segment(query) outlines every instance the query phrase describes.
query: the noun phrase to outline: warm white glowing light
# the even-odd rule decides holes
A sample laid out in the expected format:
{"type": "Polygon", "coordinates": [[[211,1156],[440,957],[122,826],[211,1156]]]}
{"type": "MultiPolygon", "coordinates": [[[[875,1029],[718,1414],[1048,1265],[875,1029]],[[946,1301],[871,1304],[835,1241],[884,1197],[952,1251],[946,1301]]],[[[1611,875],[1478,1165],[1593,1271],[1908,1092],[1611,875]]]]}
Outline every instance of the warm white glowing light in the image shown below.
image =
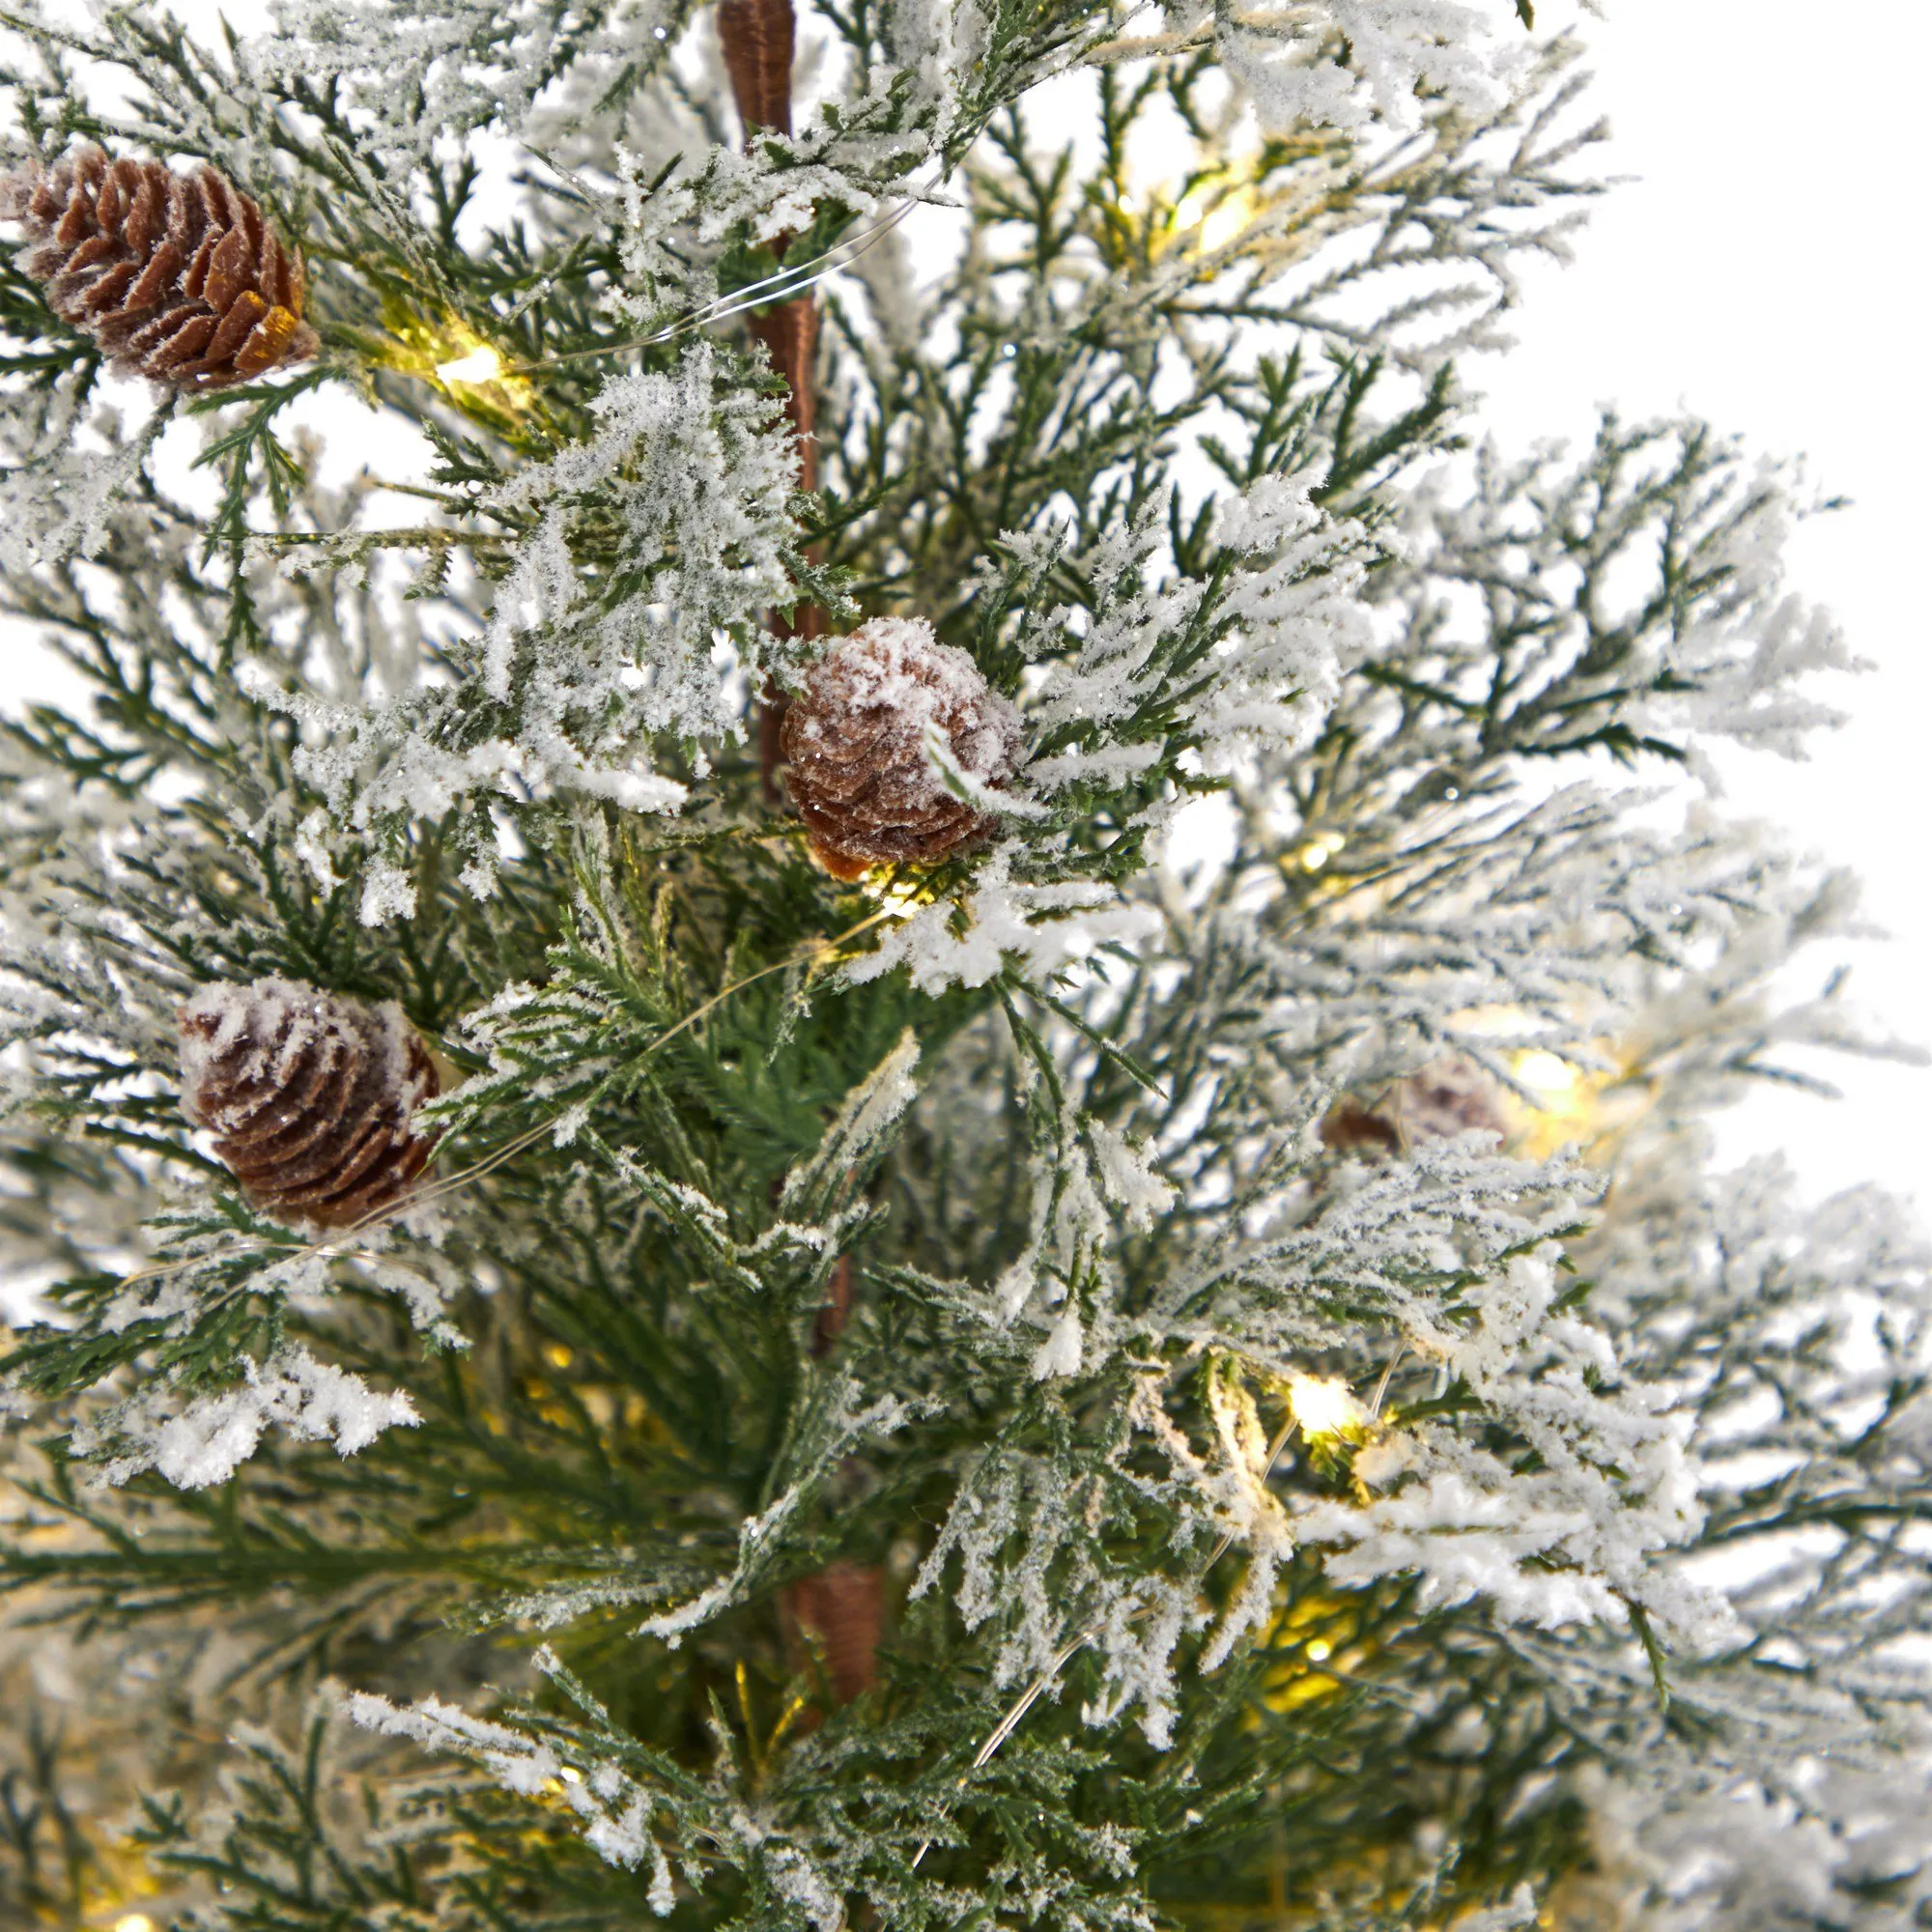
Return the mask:
{"type": "Polygon", "coordinates": [[[901,880],[887,887],[867,883],[862,889],[878,903],[882,911],[891,918],[902,920],[911,918],[926,902],[918,885],[901,880]]]}
{"type": "Polygon", "coordinates": [[[1198,246],[1205,252],[1212,252],[1235,241],[1247,227],[1256,209],[1252,189],[1236,187],[1210,198],[1210,193],[1198,189],[1184,197],[1176,208],[1172,223],[1177,230],[1196,230],[1198,246]]]}
{"type": "Polygon", "coordinates": [[[1290,1380],[1289,1405],[1296,1424],[1309,1436],[1348,1435],[1365,1429],[1370,1417],[1346,1383],[1338,1379],[1296,1376],[1290,1380]]]}
{"type": "Polygon", "coordinates": [[[497,381],[502,374],[502,362],[497,351],[487,346],[480,346],[462,356],[436,365],[436,374],[442,382],[480,384],[497,381]]]}
{"type": "Polygon", "coordinates": [[[1246,196],[1231,196],[1223,200],[1207,214],[1201,225],[1201,242],[1205,250],[1211,252],[1235,241],[1248,226],[1250,210],[1246,196]]]}
{"type": "Polygon", "coordinates": [[[1330,835],[1314,838],[1299,851],[1298,860],[1301,868],[1311,873],[1321,870],[1342,850],[1345,840],[1341,836],[1330,835]]]}
{"type": "Polygon", "coordinates": [[[123,1916],[114,1922],[113,1932],[158,1932],[154,1919],[144,1913],[136,1912],[123,1916]]]}
{"type": "Polygon", "coordinates": [[[1522,1084],[1540,1094],[1558,1095],[1568,1094],[1577,1086],[1579,1079],[1577,1070],[1559,1057],[1547,1051],[1535,1050],[1525,1054],[1515,1064],[1514,1072],[1522,1084]]]}
{"type": "Polygon", "coordinates": [[[1311,1661],[1319,1663],[1325,1661],[1332,1654],[1332,1647],[1326,1640],[1316,1639],[1306,1644],[1306,1655],[1311,1661]]]}

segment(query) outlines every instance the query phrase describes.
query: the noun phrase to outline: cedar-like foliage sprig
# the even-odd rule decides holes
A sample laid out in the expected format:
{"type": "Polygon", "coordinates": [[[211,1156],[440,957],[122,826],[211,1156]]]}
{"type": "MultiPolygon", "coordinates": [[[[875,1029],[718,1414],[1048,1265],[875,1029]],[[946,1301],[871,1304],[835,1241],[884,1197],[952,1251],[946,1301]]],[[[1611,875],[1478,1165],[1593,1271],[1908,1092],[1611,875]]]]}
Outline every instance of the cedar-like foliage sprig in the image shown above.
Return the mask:
{"type": "Polygon", "coordinates": [[[1846,928],[1848,889],[1703,814],[1667,829],[1596,776],[1612,758],[1676,780],[1726,736],[1787,751],[1823,716],[1797,688],[1842,648],[1778,576],[1790,487],[1697,425],[1621,424],[1573,458],[1488,454],[1456,364],[1492,344],[1523,258],[1565,248],[1594,137],[1558,43],[1498,78],[1455,43],[1344,37],[1312,14],[1143,21],[1077,0],[822,8],[824,111],[746,142],[689,5],[297,6],[213,47],[135,5],[77,30],[25,11],[5,53],[19,152],[87,137],[221,166],[305,244],[326,361],[188,413],[127,410],[79,340],[6,280],[0,595],[93,694],[13,721],[0,751],[8,1145],[0,1230],[57,1315],[13,1347],[19,1439],[0,1581],[22,1610],[167,1662],[141,1678],[85,1664],[74,1724],[166,1740],[178,1803],[141,1776],[156,1877],[198,1932],[471,1926],[946,1927],[1018,1917],[1065,1927],[1518,1924],[1605,1883],[1637,1921],[1665,1895],[1740,1922],[1671,1820],[1799,1819],[1754,1861],[1849,1921],[1848,1864],[1792,1864],[1861,1819],[1920,1690],[1894,1653],[1920,1636],[1924,1257],[1865,1202],[1793,1225],[1773,1174],[1706,1178],[1690,1123],[1813,1045],[1859,1043],[1833,1002],[1774,991],[1793,948],[1846,928]],[[196,986],[269,974],[403,1008],[448,1064],[437,1167],[410,1210],[317,1247],[240,1203],[179,1115],[174,1013],[196,986]],[[809,597],[835,616],[920,615],[1023,706],[1034,734],[987,850],[835,883],[810,865],[744,728],[805,649],[770,621],[809,597]],[[730,299],[836,247],[818,367],[819,490],[801,493],[773,373],[730,299]],[[1448,1057],[1488,1094],[1509,1146],[1420,1142],[1367,1170],[1319,1133],[1338,1092],[1369,1099],[1448,1057]],[[799,1588],[836,1563],[878,1595],[876,1683],[845,1705],[799,1588]],[[1784,1552],[1730,1634],[1677,1568],[1684,1548],[1784,1552]],[[1559,1159],[1523,1066],[1560,1054],[1594,1112],[1589,1165],[1559,1159]],[[355,409],[425,454],[338,487],[327,457],[355,409]],[[921,283],[895,216],[956,195],[959,249],[921,283]],[[1711,1472],[1740,1438],[1789,1474],[1726,1488],[1711,1472]],[[1176,870],[1173,838],[1210,820],[1227,861],[1176,870]],[[1677,1865],[1593,1871],[1636,1839],[1677,1865]],[[111,113],[89,91],[95,64],[128,83],[111,113]],[[1312,1380],[1339,1427],[1297,1414],[1312,1380]]]}

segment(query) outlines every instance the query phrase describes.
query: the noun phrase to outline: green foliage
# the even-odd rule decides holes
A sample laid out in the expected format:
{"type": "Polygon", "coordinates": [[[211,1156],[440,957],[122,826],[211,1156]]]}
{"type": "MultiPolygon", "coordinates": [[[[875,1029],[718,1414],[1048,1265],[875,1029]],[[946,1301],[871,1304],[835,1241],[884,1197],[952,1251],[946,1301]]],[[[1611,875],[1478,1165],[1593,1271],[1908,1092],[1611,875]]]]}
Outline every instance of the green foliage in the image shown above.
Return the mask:
{"type": "MultiPolygon", "coordinates": [[[[176,1925],[201,1932],[585,1932],[663,1917],[688,1932],[953,1932],[1011,1920],[1079,1929],[1515,1926],[1603,1855],[1602,1787],[1654,1763],[1689,1804],[1742,1775],[1804,1806],[1784,1706],[1740,1742],[1774,1658],[1676,1567],[1701,1521],[1696,1457],[1757,1385],[1726,1350],[1781,1366],[1797,1475],[1712,1506],[1713,1534],[1759,1548],[1801,1524],[1841,1528],[1917,1630],[1916,1560],[1874,1529],[1923,1511],[1911,1265],[1884,1256],[1888,1400],[1858,1445],[1827,1440],[1850,1327],[1751,1335],[1700,1274],[1730,1225],[1655,1181],[1679,1122],[1836,1026],[1824,1007],[1772,1019],[1766,976],[1843,916],[1843,893],[1716,827],[1646,831],[1592,761],[1692,771],[1718,735],[1788,751],[1821,716],[1790,685],[1843,651],[1777,578],[1784,492],[1699,425],[1604,429],[1580,461],[1475,452],[1455,358],[1492,345],[1523,252],[1559,252],[1586,184],[1563,43],[1486,103],[1424,58],[1370,119],[1244,125],[1228,70],[1263,84],[1245,14],[1147,37],[1093,0],[829,4],[825,111],[740,149],[693,7],[437,6],[287,10],[280,39],[210,45],[134,6],[80,29],[8,15],[16,146],[90,133],[228,169],[306,249],[325,355],[312,367],[117,426],[97,355],[0,265],[9,543],[0,597],[90,693],[7,723],[0,762],[8,1131],[0,1238],[47,1287],[6,1364],[21,1416],[0,1584],[19,1611],[112,1647],[205,1641],[205,1673],[148,1709],[183,1795],[143,1787],[139,1840],[176,1925]],[[253,1210],[182,1116],[177,1009],[202,987],[269,976],[399,1007],[444,1067],[429,1182],[400,1209],[325,1236],[253,1210]],[[827,613],[920,615],[1024,710],[1032,735],[987,847],[840,884],[814,866],[757,753],[758,709],[805,666],[827,613]],[[818,491],[805,496],[743,298],[840,254],[824,300],[818,491]],[[1596,1172],[1544,1158],[1519,1073],[1533,1050],[1653,1114],[1596,1172]],[[962,200],[958,252],[917,290],[893,220],[945,182],[962,200]],[[419,469],[332,485],[317,423],[408,433],[419,469]],[[299,1385],[390,1404],[353,1456],[275,1390],[299,1385]],[[1485,1144],[1404,1111],[1446,1061],[1477,1084],[1485,1144]],[[883,1632],[857,1675],[820,1599],[840,1578],[883,1632]],[[1177,865],[1177,826],[1223,826],[1226,863],[1177,865]],[[1332,1132],[1338,1095],[1384,1127],[1373,1161],[1332,1132]]],[[[74,1923],[98,1855],[40,1732],[0,1776],[0,1904],[74,1923]]],[[[1838,1579],[1805,1597],[1818,1690],[1902,1726],[1911,1689],[1830,1677],[1838,1579]]],[[[1281,72],[1368,91],[1371,50],[1295,17],[1281,72]]]]}

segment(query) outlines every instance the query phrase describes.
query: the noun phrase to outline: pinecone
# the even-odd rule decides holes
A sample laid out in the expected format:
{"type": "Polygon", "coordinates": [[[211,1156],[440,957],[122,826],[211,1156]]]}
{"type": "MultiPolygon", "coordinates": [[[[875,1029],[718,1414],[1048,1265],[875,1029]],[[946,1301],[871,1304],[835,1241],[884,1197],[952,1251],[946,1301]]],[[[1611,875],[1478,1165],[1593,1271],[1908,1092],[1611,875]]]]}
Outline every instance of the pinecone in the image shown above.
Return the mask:
{"type": "Polygon", "coordinates": [[[181,1009],[183,1110],[191,1122],[214,1133],[214,1150],[257,1207],[289,1221],[343,1228],[402,1198],[423,1167],[435,1144],[409,1124],[414,1109],[439,1092],[439,1077],[427,1051],[393,1002],[375,1008],[298,982],[268,977],[245,986],[219,983],[206,987],[181,1009]]]}
{"type": "Polygon", "coordinates": [[[1450,1056],[1433,1062],[1401,1083],[1397,1090],[1397,1113],[1408,1142],[1451,1138],[1475,1130],[1502,1137],[1509,1125],[1496,1084],[1478,1065],[1461,1056],[1450,1056]]]}
{"type": "Polygon", "coordinates": [[[304,274],[301,259],[270,229],[257,203],[209,167],[179,175],[157,160],[112,159],[100,147],[88,144],[45,169],[33,163],[0,184],[0,215],[23,222],[27,243],[19,264],[44,290],[48,304],[61,319],[96,338],[117,368],[181,389],[207,391],[252,379],[278,365],[312,358],[321,345],[303,321],[304,274]]]}
{"type": "Polygon", "coordinates": [[[960,771],[995,786],[1011,774],[1022,742],[1018,712],[991,688],[966,652],[938,642],[923,618],[876,618],[833,645],[811,665],[784,718],[781,733],[787,788],[806,824],[812,852],[835,877],[850,881],[877,863],[933,863],[992,835],[998,820],[949,792],[924,748],[929,726],[944,737],[960,771]]]}
{"type": "Polygon", "coordinates": [[[1382,1113],[1347,1094],[1337,1100],[1321,1122],[1318,1132],[1322,1145],[1333,1152],[1377,1158],[1401,1152],[1403,1143],[1399,1128],[1382,1113]]]}
{"type": "Polygon", "coordinates": [[[1425,1141],[1451,1138],[1473,1130],[1505,1136],[1509,1125],[1495,1083],[1475,1064],[1458,1055],[1441,1058],[1395,1084],[1373,1107],[1350,1095],[1339,1099],[1321,1122],[1319,1136],[1329,1151],[1373,1159],[1395,1154],[1425,1141]]]}

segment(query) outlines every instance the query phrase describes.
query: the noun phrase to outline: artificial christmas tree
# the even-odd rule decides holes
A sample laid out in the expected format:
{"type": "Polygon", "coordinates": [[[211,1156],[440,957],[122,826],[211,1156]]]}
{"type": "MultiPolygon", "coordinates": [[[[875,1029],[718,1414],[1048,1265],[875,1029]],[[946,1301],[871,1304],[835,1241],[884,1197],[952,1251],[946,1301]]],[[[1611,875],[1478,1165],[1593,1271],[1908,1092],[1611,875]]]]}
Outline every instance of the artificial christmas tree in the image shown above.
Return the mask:
{"type": "Polygon", "coordinates": [[[1779,1004],[1793,952],[1846,929],[1851,893],[1695,795],[1714,744],[1790,754],[1827,716],[1801,688],[1845,649],[1781,580],[1786,481],[1696,423],[1604,424],[1583,452],[1494,450],[1466,393],[1529,250],[1560,250],[1589,183],[1571,47],[1535,43],[1508,0],[1128,9],[1087,0],[603,6],[295,0],[207,40],[141,4],[80,24],[26,0],[0,41],[12,156],[0,498],[3,598],[93,689],[12,724],[0,766],[9,1146],[0,1230],[39,1312],[8,1352],[4,1679],[26,1722],[0,1776],[0,1903],[26,1922],[288,1932],[898,1927],[1914,1926],[1927,1914],[1927,1256],[1890,1208],[1864,1196],[1801,1214],[1776,1168],[1712,1172],[1701,1122],[1804,1042],[1856,1043],[1833,1000],[1779,1004]],[[281,358],[109,367],[165,280],[152,210],[213,180],[281,358]],[[69,246],[118,265],[90,306],[69,246]]]}

